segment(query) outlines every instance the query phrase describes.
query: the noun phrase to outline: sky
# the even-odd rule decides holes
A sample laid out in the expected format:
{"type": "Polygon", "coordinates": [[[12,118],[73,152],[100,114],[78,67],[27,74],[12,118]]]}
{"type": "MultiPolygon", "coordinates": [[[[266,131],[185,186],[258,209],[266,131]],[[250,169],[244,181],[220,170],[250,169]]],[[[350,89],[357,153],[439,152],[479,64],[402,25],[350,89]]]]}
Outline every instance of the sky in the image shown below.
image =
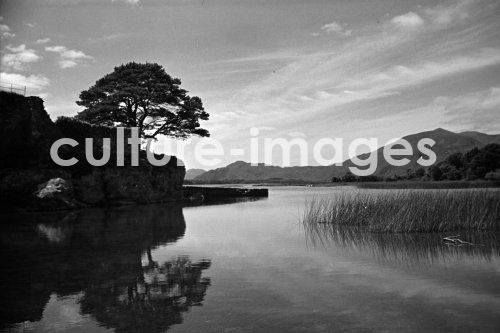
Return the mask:
{"type": "MultiPolygon", "coordinates": [[[[27,86],[27,94],[43,97],[47,111],[52,118],[75,115],[80,109],[75,103],[79,94],[116,66],[131,61],[160,63],[170,75],[181,78],[183,88],[202,99],[211,119],[202,124],[226,151],[209,165],[199,162],[194,147],[200,139],[194,138],[184,143],[186,150],[181,156],[188,168],[215,168],[239,160],[249,161],[250,128],[259,128],[261,137],[293,139],[302,137],[311,147],[322,138],[342,138],[345,145],[357,138],[377,138],[382,146],[389,139],[440,127],[454,131],[474,130],[492,134],[500,133],[500,2],[484,0],[422,1],[408,0],[307,0],[48,0],[0,0],[1,66],[0,82],[27,86]],[[230,149],[243,149],[243,156],[231,156],[230,149]]],[[[161,139],[154,146],[157,152],[170,152],[168,141],[161,139]]],[[[283,165],[278,151],[273,157],[272,164],[283,165]]],[[[299,165],[298,153],[292,156],[291,165],[299,165]]],[[[306,164],[317,164],[311,157],[306,164]]]]}

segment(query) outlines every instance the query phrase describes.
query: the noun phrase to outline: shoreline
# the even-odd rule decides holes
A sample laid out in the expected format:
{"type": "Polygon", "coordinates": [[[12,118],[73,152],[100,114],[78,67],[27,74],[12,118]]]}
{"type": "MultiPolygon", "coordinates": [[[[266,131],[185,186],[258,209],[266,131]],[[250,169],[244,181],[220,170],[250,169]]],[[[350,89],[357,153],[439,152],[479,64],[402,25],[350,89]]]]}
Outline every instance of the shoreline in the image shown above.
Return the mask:
{"type": "Polygon", "coordinates": [[[500,188],[500,181],[396,181],[356,182],[328,182],[320,183],[292,182],[278,183],[270,182],[248,181],[250,182],[220,183],[194,183],[192,182],[184,183],[184,187],[188,186],[213,187],[243,187],[247,186],[256,187],[268,187],[291,186],[314,187],[326,187],[353,186],[362,189],[413,189],[445,189],[478,188],[500,188]]]}

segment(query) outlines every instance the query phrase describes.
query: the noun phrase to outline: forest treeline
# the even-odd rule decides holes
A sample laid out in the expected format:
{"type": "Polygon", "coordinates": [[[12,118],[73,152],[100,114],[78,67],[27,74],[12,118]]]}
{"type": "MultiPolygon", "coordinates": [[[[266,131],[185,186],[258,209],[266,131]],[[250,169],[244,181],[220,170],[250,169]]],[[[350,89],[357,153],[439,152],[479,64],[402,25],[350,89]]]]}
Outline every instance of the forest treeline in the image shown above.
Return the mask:
{"type": "Polygon", "coordinates": [[[394,175],[387,177],[379,177],[375,175],[363,177],[360,177],[348,172],[343,177],[333,177],[331,182],[348,182],[371,181],[387,181],[410,180],[422,180],[427,181],[432,180],[436,181],[445,180],[500,180],[500,144],[492,143],[480,148],[474,148],[464,153],[458,152],[450,155],[446,159],[427,168],[408,169],[406,175],[394,175]]]}

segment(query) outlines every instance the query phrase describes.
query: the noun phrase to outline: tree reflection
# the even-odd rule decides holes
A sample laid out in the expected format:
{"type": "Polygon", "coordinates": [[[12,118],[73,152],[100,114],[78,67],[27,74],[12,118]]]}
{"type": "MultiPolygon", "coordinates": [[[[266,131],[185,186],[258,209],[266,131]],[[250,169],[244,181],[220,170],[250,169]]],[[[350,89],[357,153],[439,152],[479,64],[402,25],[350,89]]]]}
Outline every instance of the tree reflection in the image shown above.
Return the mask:
{"type": "Polygon", "coordinates": [[[191,306],[201,305],[207,289],[210,284],[210,279],[202,277],[202,271],[210,267],[210,262],[205,260],[193,263],[188,257],[181,257],[167,262],[160,266],[143,266],[143,275],[139,276],[133,281],[120,284],[103,284],[86,290],[81,302],[81,311],[86,314],[90,314],[99,322],[109,328],[115,328],[117,332],[157,332],[164,331],[172,325],[182,323],[182,313],[188,311],[191,306]]]}
{"type": "Polygon", "coordinates": [[[172,325],[182,323],[182,313],[188,311],[191,306],[201,305],[210,282],[209,278],[202,276],[204,271],[210,267],[210,259],[193,261],[187,256],[178,257],[160,264],[153,260],[152,251],[157,246],[175,242],[185,234],[185,223],[180,206],[144,206],[123,209],[103,210],[96,209],[62,215],[62,213],[25,216],[12,216],[5,233],[1,235],[3,253],[16,260],[5,260],[1,276],[1,315],[6,324],[40,320],[46,303],[52,293],[62,296],[80,293],[81,312],[92,316],[103,326],[122,332],[133,332],[142,331],[153,332],[164,331],[172,325]],[[148,260],[144,266],[141,260],[144,252],[148,260]]]}

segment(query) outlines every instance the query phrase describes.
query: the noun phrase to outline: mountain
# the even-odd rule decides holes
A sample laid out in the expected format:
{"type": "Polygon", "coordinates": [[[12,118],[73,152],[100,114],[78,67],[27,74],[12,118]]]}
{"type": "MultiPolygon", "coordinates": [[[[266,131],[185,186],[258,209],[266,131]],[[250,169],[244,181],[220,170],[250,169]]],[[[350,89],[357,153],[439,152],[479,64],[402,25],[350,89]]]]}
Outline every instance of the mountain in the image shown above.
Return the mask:
{"type": "MultiPolygon", "coordinates": [[[[400,167],[396,167],[388,163],[383,156],[383,146],[377,150],[377,157],[378,163],[375,175],[381,177],[388,177],[396,175],[405,175],[408,169],[416,170],[421,167],[417,162],[422,154],[417,148],[417,143],[424,138],[428,138],[433,139],[436,143],[432,148],[437,157],[437,163],[442,161],[451,154],[459,152],[464,153],[475,147],[481,147],[488,143],[493,143],[496,136],[475,132],[479,134],[484,141],[480,141],[469,135],[465,135],[462,133],[456,133],[440,128],[433,130],[414,134],[402,137],[410,143],[413,150],[413,154],[405,157],[411,160],[410,164],[400,167]],[[491,142],[487,137],[492,137],[491,142]]],[[[344,166],[350,167],[354,165],[353,161],[349,160],[344,162],[344,166]]],[[[340,174],[337,172],[334,176],[341,176],[344,170],[339,170],[340,174]]],[[[367,154],[362,154],[358,158],[366,158],[367,154]]]]}
{"type": "Polygon", "coordinates": [[[463,132],[459,133],[459,134],[467,136],[476,140],[480,142],[484,145],[488,144],[489,143],[495,143],[500,144],[500,134],[494,135],[487,134],[475,131],[466,131],[468,132],[463,132]]]}
{"type": "Polygon", "coordinates": [[[265,181],[272,182],[300,181],[309,182],[321,182],[331,178],[332,170],[331,166],[286,167],[272,166],[261,164],[257,166],[253,166],[249,163],[241,161],[237,161],[225,167],[208,171],[194,179],[196,181],[208,183],[233,182],[261,182],[265,181]]]}
{"type": "Polygon", "coordinates": [[[199,176],[205,173],[206,171],[207,170],[199,169],[189,169],[186,171],[185,178],[183,179],[187,180],[191,180],[198,176],[199,176]]]}
{"type": "MultiPolygon", "coordinates": [[[[225,167],[212,170],[194,178],[195,181],[207,183],[219,182],[284,182],[288,181],[315,182],[328,182],[333,177],[341,177],[348,171],[348,167],[355,166],[352,160],[346,160],[342,166],[319,166],[297,167],[280,167],[261,164],[254,166],[242,161],[232,163],[225,167]]],[[[388,163],[383,157],[383,146],[376,151],[377,157],[377,167],[374,175],[381,177],[388,177],[396,175],[405,175],[408,169],[416,170],[422,166],[416,163],[422,154],[417,148],[417,142],[424,138],[433,139],[436,143],[432,148],[437,157],[436,163],[442,161],[452,154],[458,152],[464,153],[475,147],[481,147],[489,143],[500,143],[500,135],[491,135],[478,132],[468,132],[456,133],[440,128],[433,130],[409,135],[402,138],[409,142],[413,149],[413,154],[405,157],[410,159],[410,163],[401,167],[396,167],[388,163]]],[[[369,154],[364,154],[357,156],[361,159],[365,159],[369,154]]]]}

